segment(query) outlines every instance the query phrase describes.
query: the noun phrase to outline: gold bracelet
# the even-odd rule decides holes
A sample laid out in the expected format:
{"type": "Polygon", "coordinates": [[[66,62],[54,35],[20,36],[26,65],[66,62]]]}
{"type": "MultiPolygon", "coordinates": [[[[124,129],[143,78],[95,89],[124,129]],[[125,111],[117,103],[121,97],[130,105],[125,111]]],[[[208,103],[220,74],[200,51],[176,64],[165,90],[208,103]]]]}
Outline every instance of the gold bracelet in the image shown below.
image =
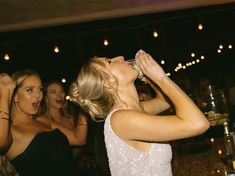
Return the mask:
{"type": "Polygon", "coordinates": [[[11,119],[10,119],[6,117],[0,117],[0,119],[7,120],[10,122],[11,122],[11,119]]]}
{"type": "Polygon", "coordinates": [[[1,111],[0,109],[0,113],[4,114],[8,116],[9,116],[9,113],[8,113],[4,111],[1,111]]]}
{"type": "Polygon", "coordinates": [[[85,120],[84,122],[80,122],[79,125],[80,126],[86,125],[87,123],[85,120]]]}

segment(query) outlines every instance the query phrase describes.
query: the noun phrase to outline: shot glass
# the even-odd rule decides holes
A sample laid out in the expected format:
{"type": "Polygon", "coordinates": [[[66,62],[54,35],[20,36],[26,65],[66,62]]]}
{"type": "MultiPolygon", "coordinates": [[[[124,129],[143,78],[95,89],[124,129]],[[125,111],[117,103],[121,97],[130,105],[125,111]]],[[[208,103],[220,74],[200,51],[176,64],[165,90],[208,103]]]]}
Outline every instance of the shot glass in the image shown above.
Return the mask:
{"type": "Polygon", "coordinates": [[[144,75],[140,67],[136,61],[136,59],[130,59],[126,61],[129,62],[133,67],[133,68],[137,70],[139,74],[138,73],[138,78],[141,78],[139,79],[143,78],[144,75]]]}

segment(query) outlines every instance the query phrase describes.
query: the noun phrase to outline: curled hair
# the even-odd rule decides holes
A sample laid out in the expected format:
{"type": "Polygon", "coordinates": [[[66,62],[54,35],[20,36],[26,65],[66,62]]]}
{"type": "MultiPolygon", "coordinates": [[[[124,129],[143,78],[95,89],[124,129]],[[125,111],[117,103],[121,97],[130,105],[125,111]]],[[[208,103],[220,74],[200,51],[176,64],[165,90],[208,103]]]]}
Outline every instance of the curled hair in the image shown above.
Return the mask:
{"type": "Polygon", "coordinates": [[[83,66],[80,71],[76,81],[72,84],[69,90],[69,94],[72,101],[77,104],[89,114],[93,120],[97,121],[102,120],[105,118],[113,106],[114,102],[114,95],[104,87],[104,83],[105,81],[109,81],[110,73],[108,72],[105,64],[97,58],[92,58],[92,59],[88,61],[88,63],[83,66]]]}

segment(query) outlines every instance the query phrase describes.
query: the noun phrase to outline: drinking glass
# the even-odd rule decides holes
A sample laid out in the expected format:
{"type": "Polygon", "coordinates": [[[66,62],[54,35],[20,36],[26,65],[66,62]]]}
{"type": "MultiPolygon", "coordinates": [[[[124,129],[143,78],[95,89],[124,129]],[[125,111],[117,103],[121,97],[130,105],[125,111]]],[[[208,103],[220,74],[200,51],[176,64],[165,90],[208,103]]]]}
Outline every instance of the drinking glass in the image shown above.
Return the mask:
{"type": "Polygon", "coordinates": [[[228,121],[228,116],[229,116],[227,104],[223,91],[221,89],[217,89],[209,85],[208,89],[205,91],[200,95],[200,99],[199,106],[209,121],[211,126],[220,125],[224,124],[223,123],[223,122],[228,121]]]}
{"type": "Polygon", "coordinates": [[[136,61],[136,59],[130,59],[126,61],[129,62],[133,67],[133,68],[137,70],[139,74],[138,73],[138,78],[141,78],[139,79],[143,78],[144,75],[140,67],[136,61]]]}

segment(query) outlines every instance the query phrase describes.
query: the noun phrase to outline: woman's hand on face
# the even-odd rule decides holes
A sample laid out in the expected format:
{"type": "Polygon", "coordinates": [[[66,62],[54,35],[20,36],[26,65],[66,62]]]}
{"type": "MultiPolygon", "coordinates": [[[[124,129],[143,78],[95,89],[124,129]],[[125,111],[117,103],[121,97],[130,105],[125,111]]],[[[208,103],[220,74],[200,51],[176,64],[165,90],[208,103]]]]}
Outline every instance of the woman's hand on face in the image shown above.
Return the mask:
{"type": "Polygon", "coordinates": [[[136,57],[137,62],[142,70],[144,74],[145,75],[149,78],[157,83],[161,81],[162,79],[166,77],[166,75],[163,69],[162,68],[149,54],[142,50],[141,50],[137,52],[136,57]]]}
{"type": "Polygon", "coordinates": [[[4,98],[8,98],[8,103],[10,103],[12,96],[14,90],[16,85],[15,83],[8,74],[4,73],[1,73],[0,76],[0,95],[1,97],[5,96],[9,96],[4,98]]]}

